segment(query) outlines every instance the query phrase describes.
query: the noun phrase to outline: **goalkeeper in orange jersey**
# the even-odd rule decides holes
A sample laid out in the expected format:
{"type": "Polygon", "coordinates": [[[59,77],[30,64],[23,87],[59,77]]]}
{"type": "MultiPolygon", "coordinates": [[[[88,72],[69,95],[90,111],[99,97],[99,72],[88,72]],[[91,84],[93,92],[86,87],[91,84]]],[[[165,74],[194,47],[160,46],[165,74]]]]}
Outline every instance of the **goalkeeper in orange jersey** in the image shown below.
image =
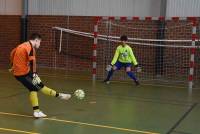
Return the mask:
{"type": "Polygon", "coordinates": [[[132,64],[135,65],[137,71],[139,72],[141,69],[138,65],[138,63],[133,53],[132,48],[128,45],[126,43],[128,39],[126,35],[122,35],[120,38],[121,43],[120,44],[117,48],[115,52],[115,54],[111,63],[112,64],[107,67],[108,74],[107,77],[104,81],[105,82],[108,84],[109,84],[111,76],[112,76],[115,70],[119,70],[121,67],[125,67],[126,68],[126,72],[129,77],[134,80],[135,84],[138,85],[139,85],[139,81],[138,80],[133,72],[131,72],[131,68],[132,64]]]}
{"type": "Polygon", "coordinates": [[[11,64],[12,66],[11,70],[16,79],[24,85],[30,92],[30,99],[33,109],[33,116],[37,118],[40,118],[48,116],[46,115],[41,111],[40,112],[39,106],[37,92],[40,91],[45,94],[48,95],[55,97],[57,97],[61,99],[66,100],[70,99],[71,95],[57,92],[56,91],[45,86],[42,82],[36,71],[36,49],[38,49],[40,47],[41,37],[39,34],[35,33],[31,35],[30,40],[19,45],[15,48],[12,51],[10,57],[11,64]]]}

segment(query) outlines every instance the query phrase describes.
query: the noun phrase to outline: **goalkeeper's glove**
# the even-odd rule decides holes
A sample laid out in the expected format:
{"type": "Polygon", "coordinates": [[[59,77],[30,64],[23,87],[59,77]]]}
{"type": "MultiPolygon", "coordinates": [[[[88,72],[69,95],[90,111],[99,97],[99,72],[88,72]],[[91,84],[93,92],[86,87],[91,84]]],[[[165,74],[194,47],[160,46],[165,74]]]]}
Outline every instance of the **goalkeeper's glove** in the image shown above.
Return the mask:
{"type": "Polygon", "coordinates": [[[35,73],[33,73],[33,77],[32,81],[33,85],[36,85],[41,83],[41,80],[39,76],[35,73]]]}
{"type": "Polygon", "coordinates": [[[136,72],[141,72],[142,70],[142,68],[137,64],[136,66],[135,64],[136,72]]]}
{"type": "Polygon", "coordinates": [[[107,72],[111,71],[111,70],[113,66],[111,64],[106,66],[106,71],[109,71],[107,72]]]}

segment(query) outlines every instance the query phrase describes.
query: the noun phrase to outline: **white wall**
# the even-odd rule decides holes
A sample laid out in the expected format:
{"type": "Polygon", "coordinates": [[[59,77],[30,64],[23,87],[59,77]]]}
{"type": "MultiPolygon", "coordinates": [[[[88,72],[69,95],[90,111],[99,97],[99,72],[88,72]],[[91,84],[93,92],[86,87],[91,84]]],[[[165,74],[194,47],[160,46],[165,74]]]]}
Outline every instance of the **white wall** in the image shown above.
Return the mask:
{"type": "Polygon", "coordinates": [[[180,17],[193,16],[200,17],[200,0],[168,0],[167,3],[167,7],[166,16],[182,16],[180,17]]]}
{"type": "Polygon", "coordinates": [[[22,0],[0,0],[0,15],[21,15],[22,13],[22,0]]]}
{"type": "Polygon", "coordinates": [[[160,1],[162,0],[29,0],[29,14],[32,15],[66,15],[95,16],[159,16],[160,14],[160,1]]]}
{"type": "MultiPolygon", "coordinates": [[[[29,14],[32,15],[70,15],[91,16],[160,16],[160,6],[161,0],[28,0],[29,2],[29,14]]],[[[200,17],[200,0],[167,0],[167,7],[166,16],[183,16],[181,17],[190,16],[195,16],[200,17]]],[[[22,13],[22,0],[0,0],[0,15],[21,15],[22,13]]]]}
{"type": "Polygon", "coordinates": [[[147,16],[160,16],[160,10],[161,0],[135,0],[134,5],[134,16],[144,16],[142,17],[147,16]]]}

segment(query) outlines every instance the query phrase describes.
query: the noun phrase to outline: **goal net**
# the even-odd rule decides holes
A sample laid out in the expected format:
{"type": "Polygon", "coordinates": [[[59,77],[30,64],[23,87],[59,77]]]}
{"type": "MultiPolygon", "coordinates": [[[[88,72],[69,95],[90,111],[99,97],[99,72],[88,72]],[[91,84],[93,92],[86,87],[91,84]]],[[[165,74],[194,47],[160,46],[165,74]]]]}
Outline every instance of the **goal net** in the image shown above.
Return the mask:
{"type": "MultiPolygon", "coordinates": [[[[107,73],[105,70],[106,66],[110,64],[112,60],[115,51],[120,42],[119,39],[121,35],[128,35],[128,43],[132,48],[134,53],[143,71],[139,73],[136,72],[134,66],[132,69],[136,74],[140,81],[144,83],[163,84],[181,86],[187,86],[191,74],[191,67],[192,69],[192,80],[198,84],[200,75],[198,71],[199,67],[199,55],[195,52],[193,56],[193,51],[196,51],[199,45],[196,40],[192,44],[192,37],[194,30],[192,21],[184,20],[149,20],[147,19],[141,20],[112,19],[100,19],[97,24],[98,27],[97,44],[96,52],[97,50],[96,65],[96,79],[101,80],[105,79],[107,73]],[[194,62],[190,62],[191,60],[194,55],[194,62]],[[195,63],[195,67],[190,65],[195,63]]],[[[57,52],[57,62],[55,59],[55,67],[60,68],[67,66],[67,72],[80,71],[86,72],[87,76],[92,74],[92,47],[94,40],[94,33],[92,32],[81,31],[57,27],[53,27],[54,38],[54,42],[57,52]],[[64,60],[63,65],[59,63],[64,60]]],[[[114,73],[112,80],[117,81],[130,81],[123,68],[121,70],[114,73]]]]}
{"type": "MultiPolygon", "coordinates": [[[[98,32],[99,36],[105,35],[106,40],[98,39],[98,50],[97,48],[98,55],[98,59],[97,63],[99,63],[97,67],[97,77],[101,79],[105,78],[107,74],[104,69],[111,61],[113,57],[116,47],[120,44],[118,43],[120,35],[127,35],[129,39],[128,43],[133,49],[133,51],[139,63],[142,68],[142,72],[138,73],[133,69],[139,79],[145,83],[152,83],[172,85],[180,86],[187,85],[190,78],[190,74],[191,68],[193,72],[192,75],[193,80],[197,83],[198,77],[198,64],[192,67],[193,61],[191,61],[191,56],[196,57],[194,63],[198,63],[197,59],[197,52],[194,56],[192,51],[197,49],[197,43],[192,43],[192,37],[194,30],[192,21],[184,20],[140,20],[132,21],[134,20],[108,19],[101,19],[98,24],[98,32]]],[[[115,80],[130,80],[122,68],[121,71],[115,73],[112,79],[115,80]]]]}
{"type": "Polygon", "coordinates": [[[84,34],[82,32],[68,29],[59,27],[53,27],[52,30],[53,44],[55,51],[54,50],[53,61],[53,66],[57,71],[61,71],[62,74],[65,75],[72,77],[80,77],[85,79],[91,78],[92,62],[91,57],[92,59],[92,48],[91,44],[93,44],[93,40],[92,36],[89,37],[84,35],[87,34],[84,31],[84,34]]]}

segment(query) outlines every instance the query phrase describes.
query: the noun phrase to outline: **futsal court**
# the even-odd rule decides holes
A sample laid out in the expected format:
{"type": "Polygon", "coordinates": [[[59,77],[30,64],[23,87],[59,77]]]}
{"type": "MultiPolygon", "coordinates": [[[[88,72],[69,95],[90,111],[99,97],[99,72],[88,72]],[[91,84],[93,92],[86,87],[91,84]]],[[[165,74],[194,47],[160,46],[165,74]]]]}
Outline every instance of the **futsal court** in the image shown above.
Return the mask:
{"type": "MultiPolygon", "coordinates": [[[[1,90],[0,103],[0,133],[7,134],[19,133],[36,134],[62,134],[66,133],[73,134],[172,134],[200,134],[199,122],[200,120],[199,114],[200,110],[199,69],[199,43],[197,36],[198,29],[196,24],[197,18],[193,17],[183,18],[172,17],[170,21],[168,18],[159,17],[155,20],[148,17],[144,18],[132,17],[131,19],[127,17],[92,17],[82,20],[89,23],[88,31],[75,28],[57,27],[53,26],[48,28],[48,32],[41,30],[37,31],[44,36],[43,42],[48,46],[43,45],[38,52],[38,73],[45,85],[61,92],[72,94],[72,98],[68,101],[63,101],[39,93],[39,101],[41,110],[49,117],[38,119],[34,118],[32,108],[29,101],[28,92],[8,71],[8,66],[1,70],[0,75],[1,90]],[[133,66],[132,70],[140,81],[140,85],[136,87],[132,80],[127,76],[124,69],[120,71],[116,71],[111,80],[110,84],[102,83],[107,75],[106,66],[110,64],[116,47],[119,42],[119,37],[124,33],[128,35],[129,39],[128,44],[132,47],[137,58],[142,71],[138,73],[133,66]],[[78,100],[73,94],[76,89],[80,89],[84,90],[86,95],[83,100],[78,100]],[[166,37],[161,37],[164,32],[166,37]],[[165,26],[161,25],[166,22],[165,26]]],[[[45,19],[39,23],[37,20],[43,20],[42,16],[35,19],[33,15],[30,19],[32,27],[47,25],[45,19]]],[[[70,17],[70,20],[75,23],[77,17],[70,17]]],[[[51,18],[54,24],[58,24],[57,19],[51,18]]],[[[34,32],[30,28],[30,33],[34,32]]]]}
{"type": "Polygon", "coordinates": [[[200,134],[200,36],[200,0],[195,0],[0,0],[0,122],[0,134],[200,134]],[[27,88],[23,87],[22,82],[27,88]]]}
{"type": "Polygon", "coordinates": [[[168,85],[164,87],[162,86],[143,85],[136,87],[132,82],[123,83],[117,82],[113,82],[109,85],[106,85],[99,81],[94,84],[92,81],[85,78],[73,78],[65,77],[61,74],[51,73],[55,75],[46,75],[42,73],[41,77],[47,85],[60,91],[68,93],[73,93],[75,89],[80,88],[84,89],[86,93],[86,96],[84,100],[77,100],[75,97],[68,101],[64,101],[39,94],[41,108],[49,117],[42,119],[35,119],[32,115],[32,110],[28,100],[28,91],[22,86],[5,70],[0,72],[1,76],[2,76],[0,81],[2,86],[0,106],[1,107],[0,116],[0,133],[5,134],[13,134],[17,133],[32,134],[55,134],[53,133],[61,134],[65,133],[84,134],[134,134],[164,134],[168,133],[173,134],[196,134],[200,133],[199,124],[200,119],[199,115],[200,109],[199,103],[200,99],[200,94],[199,90],[194,90],[192,96],[188,96],[188,90],[184,88],[179,88],[168,85]]]}
{"type": "MultiPolygon", "coordinates": [[[[17,133],[31,133],[52,134],[57,133],[92,134],[96,133],[103,134],[182,134],[196,134],[200,133],[199,124],[200,119],[198,115],[200,111],[199,106],[200,95],[199,84],[199,53],[194,53],[194,50],[199,51],[199,43],[194,35],[198,31],[196,23],[197,19],[192,17],[185,19],[175,17],[170,20],[161,17],[156,20],[149,18],[141,19],[136,17],[132,18],[118,18],[108,17],[104,18],[100,17],[92,17],[83,21],[96,22],[90,24],[89,31],[84,32],[79,30],[69,29],[62,27],[50,27],[47,34],[51,38],[44,38],[43,42],[50,44],[48,49],[42,45],[41,50],[46,53],[39,51],[38,56],[42,59],[38,61],[38,73],[45,85],[61,92],[69,93],[73,95],[69,101],[63,101],[39,94],[39,99],[41,110],[45,112],[49,117],[37,120],[33,117],[28,95],[28,91],[19,83],[14,78],[7,68],[1,71],[1,91],[0,132],[8,134],[17,133]],[[115,72],[110,84],[102,83],[107,74],[106,66],[110,64],[119,38],[124,32],[129,36],[129,44],[132,47],[142,69],[142,71],[138,72],[132,68],[134,72],[139,79],[141,84],[137,87],[129,78],[123,70],[115,72]],[[86,97],[82,100],[78,100],[73,94],[76,89],[81,89],[85,91],[86,97]],[[139,38],[145,33],[145,38],[139,38]],[[47,58],[43,61],[43,54],[47,58]],[[161,36],[164,31],[165,38],[161,36]],[[158,29],[157,33],[152,29],[158,29]],[[98,35],[95,30],[99,29],[98,35]],[[167,23],[164,27],[161,25],[167,23]],[[174,31],[182,31],[178,33],[174,31]],[[195,62],[197,66],[193,66],[195,62]],[[90,32],[94,30],[94,33],[90,32]]],[[[37,22],[31,25],[38,26],[37,22]]]]}

